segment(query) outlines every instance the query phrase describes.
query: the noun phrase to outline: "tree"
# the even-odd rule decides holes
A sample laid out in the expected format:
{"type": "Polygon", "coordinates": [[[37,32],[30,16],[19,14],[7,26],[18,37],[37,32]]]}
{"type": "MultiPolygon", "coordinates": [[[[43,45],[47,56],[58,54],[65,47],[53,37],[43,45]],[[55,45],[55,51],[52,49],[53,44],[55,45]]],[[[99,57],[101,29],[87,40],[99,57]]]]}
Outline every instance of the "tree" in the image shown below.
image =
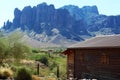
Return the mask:
{"type": "Polygon", "coordinates": [[[7,59],[13,58],[16,59],[20,59],[25,57],[25,53],[30,53],[30,51],[29,47],[28,47],[22,43],[21,44],[19,40],[21,39],[21,35],[20,35],[16,33],[16,35],[14,34],[10,35],[6,37],[1,37],[0,40],[0,64],[3,64],[3,61],[7,59]],[[16,36],[17,35],[19,36],[16,36]]]}
{"type": "Polygon", "coordinates": [[[4,59],[5,59],[6,55],[6,52],[5,54],[6,50],[6,47],[3,41],[1,39],[0,41],[0,64],[2,64],[4,59]]]}
{"type": "Polygon", "coordinates": [[[21,32],[17,31],[14,32],[9,35],[5,37],[9,44],[9,46],[13,46],[15,44],[13,43],[19,42],[20,42],[20,41],[23,36],[23,34],[21,32]]]}
{"type": "Polygon", "coordinates": [[[11,49],[11,51],[13,55],[14,58],[17,59],[25,58],[25,53],[26,53],[30,52],[28,47],[24,45],[21,43],[16,42],[15,44],[14,42],[14,45],[11,49]]]}

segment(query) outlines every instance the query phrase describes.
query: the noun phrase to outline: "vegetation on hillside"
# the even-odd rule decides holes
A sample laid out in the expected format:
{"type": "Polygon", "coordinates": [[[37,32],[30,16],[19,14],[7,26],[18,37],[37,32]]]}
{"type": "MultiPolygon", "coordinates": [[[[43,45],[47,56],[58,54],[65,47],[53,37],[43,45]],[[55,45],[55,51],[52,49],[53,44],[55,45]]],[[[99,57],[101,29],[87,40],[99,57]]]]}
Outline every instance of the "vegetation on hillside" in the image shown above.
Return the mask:
{"type": "Polygon", "coordinates": [[[20,60],[18,59],[24,58],[26,53],[30,53],[30,51],[29,47],[25,45],[22,43],[21,44],[19,40],[21,35],[19,33],[15,33],[8,36],[2,37],[0,39],[0,64],[1,66],[4,62],[5,64],[5,61],[11,59],[15,59],[20,60]]]}
{"type": "Polygon", "coordinates": [[[27,46],[23,43],[20,42],[22,35],[18,33],[14,33],[8,36],[1,36],[0,39],[0,71],[0,78],[4,78],[5,75],[6,76],[5,79],[10,78],[18,79],[19,78],[23,75],[23,71],[26,72],[24,78],[33,78],[33,80],[35,80],[37,76],[37,79],[38,80],[40,80],[43,78],[46,80],[50,78],[50,80],[56,80],[58,78],[64,80],[66,77],[66,56],[62,55],[61,52],[65,49],[63,48],[46,48],[38,49],[34,48],[34,49],[27,46]],[[5,73],[2,69],[5,69],[6,71],[5,73]],[[39,65],[39,70],[38,67],[38,63],[39,65]],[[4,76],[1,76],[3,75],[4,73],[4,76]],[[38,79],[38,78],[42,78],[40,79],[38,79]]]}

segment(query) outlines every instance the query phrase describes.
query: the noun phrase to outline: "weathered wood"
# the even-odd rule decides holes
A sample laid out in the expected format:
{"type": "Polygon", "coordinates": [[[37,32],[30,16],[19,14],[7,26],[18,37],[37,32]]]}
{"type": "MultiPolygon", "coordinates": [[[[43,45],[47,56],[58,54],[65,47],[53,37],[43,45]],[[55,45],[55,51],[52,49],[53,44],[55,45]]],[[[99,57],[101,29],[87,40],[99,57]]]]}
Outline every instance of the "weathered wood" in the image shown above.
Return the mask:
{"type": "Polygon", "coordinates": [[[74,51],[72,50],[70,50],[68,55],[67,56],[67,77],[69,78],[70,77],[74,77],[74,51]]]}
{"type": "Polygon", "coordinates": [[[87,77],[89,76],[84,73],[86,73],[94,75],[96,74],[97,76],[112,77],[115,79],[120,78],[120,77],[117,76],[120,76],[120,49],[118,48],[108,49],[110,48],[104,48],[100,49],[74,49],[73,51],[73,49],[69,51],[70,52],[66,55],[68,56],[67,61],[68,66],[67,69],[68,67],[67,71],[68,69],[67,74],[69,79],[71,72],[75,78],[81,79],[82,78],[87,77]]]}

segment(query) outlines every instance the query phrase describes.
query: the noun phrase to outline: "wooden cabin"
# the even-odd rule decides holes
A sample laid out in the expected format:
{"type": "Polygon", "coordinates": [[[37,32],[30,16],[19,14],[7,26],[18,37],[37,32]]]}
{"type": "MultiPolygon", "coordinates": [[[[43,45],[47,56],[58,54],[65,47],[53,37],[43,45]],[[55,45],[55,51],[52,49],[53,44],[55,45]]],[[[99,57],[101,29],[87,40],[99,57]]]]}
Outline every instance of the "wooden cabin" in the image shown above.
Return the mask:
{"type": "Polygon", "coordinates": [[[85,78],[91,79],[104,80],[120,80],[120,35],[116,35],[112,36],[108,36],[98,37],[92,38],[87,40],[71,46],[67,48],[67,50],[63,52],[66,56],[67,54],[67,78],[73,77],[77,79],[77,80],[85,78]]]}

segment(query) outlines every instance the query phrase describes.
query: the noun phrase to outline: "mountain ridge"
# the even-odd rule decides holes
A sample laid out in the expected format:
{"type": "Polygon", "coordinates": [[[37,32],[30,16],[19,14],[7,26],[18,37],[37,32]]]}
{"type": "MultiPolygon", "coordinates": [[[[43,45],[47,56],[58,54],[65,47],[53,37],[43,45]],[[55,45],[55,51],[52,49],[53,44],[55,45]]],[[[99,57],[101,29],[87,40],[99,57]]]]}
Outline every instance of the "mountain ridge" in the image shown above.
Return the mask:
{"type": "Polygon", "coordinates": [[[97,35],[107,35],[116,34],[120,34],[120,15],[114,16],[108,16],[100,14],[99,13],[97,6],[85,6],[81,8],[80,8],[77,6],[71,5],[67,5],[57,9],[55,9],[54,5],[50,4],[51,5],[47,5],[47,3],[42,3],[35,6],[34,7],[28,6],[24,7],[23,10],[19,10],[18,8],[15,8],[14,13],[14,17],[13,22],[7,21],[2,28],[2,30],[6,33],[12,32],[13,31],[19,28],[22,29],[20,30],[27,33],[25,34],[29,36],[29,37],[41,42],[51,43],[55,43],[56,45],[60,44],[65,45],[61,43],[65,41],[70,43],[67,44],[71,43],[68,41],[75,42],[82,41],[86,39],[87,38],[93,37],[97,35]],[[57,38],[61,39],[61,41],[57,39],[57,38]],[[58,44],[57,42],[58,40],[58,44]]]}

